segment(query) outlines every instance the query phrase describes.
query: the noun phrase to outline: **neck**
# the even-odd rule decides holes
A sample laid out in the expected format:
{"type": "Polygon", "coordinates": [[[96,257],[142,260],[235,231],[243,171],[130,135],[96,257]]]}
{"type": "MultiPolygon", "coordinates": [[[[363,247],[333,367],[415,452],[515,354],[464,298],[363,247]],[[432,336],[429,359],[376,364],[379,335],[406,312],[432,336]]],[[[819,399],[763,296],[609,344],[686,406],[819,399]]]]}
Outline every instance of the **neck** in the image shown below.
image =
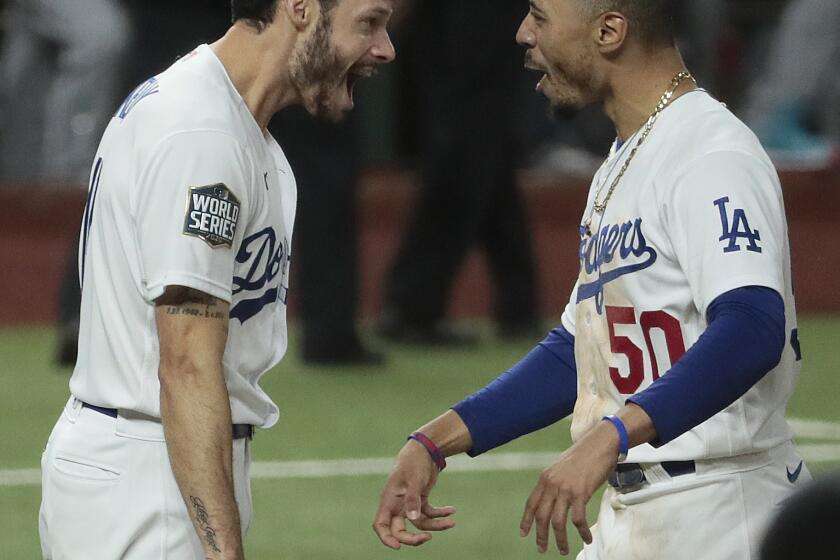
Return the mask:
{"type": "Polygon", "coordinates": [[[231,81],[260,127],[266,129],[271,118],[278,111],[299,101],[299,95],[290,80],[289,63],[293,48],[293,33],[277,29],[272,25],[258,33],[256,29],[242,22],[238,22],[220,39],[210,46],[223,65],[231,81]]]}
{"type": "MultiPolygon", "coordinates": [[[[615,126],[618,136],[622,140],[626,140],[644,125],[653,112],[663,94],[670,88],[671,82],[678,73],[685,70],[685,65],[677,49],[671,47],[637,57],[635,64],[620,64],[616,66],[615,72],[608,85],[608,90],[604,103],[604,110],[615,126]]],[[[685,80],[680,84],[671,101],[697,88],[692,80],[685,80]]]]}

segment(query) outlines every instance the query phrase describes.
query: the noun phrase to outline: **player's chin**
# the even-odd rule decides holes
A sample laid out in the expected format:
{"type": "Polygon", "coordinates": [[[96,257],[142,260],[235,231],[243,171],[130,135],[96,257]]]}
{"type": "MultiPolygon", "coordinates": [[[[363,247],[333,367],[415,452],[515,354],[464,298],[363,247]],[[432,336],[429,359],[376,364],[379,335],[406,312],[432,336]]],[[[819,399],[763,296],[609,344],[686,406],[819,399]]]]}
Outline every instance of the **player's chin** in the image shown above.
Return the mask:
{"type": "Polygon", "coordinates": [[[570,88],[559,87],[555,86],[548,86],[541,89],[540,93],[544,95],[554,109],[580,109],[584,107],[588,104],[582,95],[570,88]]]}
{"type": "Polygon", "coordinates": [[[310,111],[310,114],[320,120],[332,124],[338,124],[344,121],[347,115],[350,111],[349,109],[338,107],[332,104],[325,103],[318,106],[314,111],[310,111]]]}
{"type": "Polygon", "coordinates": [[[340,91],[331,91],[329,95],[320,95],[309,103],[305,103],[305,107],[311,115],[323,121],[331,123],[338,123],[342,122],[350,111],[355,107],[352,98],[340,91]]]}
{"type": "Polygon", "coordinates": [[[355,65],[342,75],[338,82],[331,87],[322,88],[316,95],[309,112],[320,119],[332,122],[341,122],[355,106],[354,97],[355,86],[360,80],[368,78],[375,74],[375,68],[359,65],[355,65]]]}
{"type": "Polygon", "coordinates": [[[536,86],[536,92],[546,98],[549,103],[556,109],[573,108],[580,108],[580,96],[576,89],[570,85],[568,81],[562,76],[547,72],[543,74],[536,86]]]}

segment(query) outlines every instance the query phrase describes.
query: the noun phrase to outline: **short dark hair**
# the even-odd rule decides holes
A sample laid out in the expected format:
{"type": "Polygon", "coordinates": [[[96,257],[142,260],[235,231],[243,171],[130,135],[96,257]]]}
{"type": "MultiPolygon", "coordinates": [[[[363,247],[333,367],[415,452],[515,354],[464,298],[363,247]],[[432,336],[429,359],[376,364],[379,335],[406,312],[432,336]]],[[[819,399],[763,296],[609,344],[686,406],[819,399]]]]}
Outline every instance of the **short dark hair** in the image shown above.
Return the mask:
{"type": "Polygon", "coordinates": [[[582,0],[587,9],[593,13],[602,13],[608,11],[616,11],[622,13],[630,22],[632,34],[646,44],[652,45],[675,44],[675,0],[582,0]]]}
{"type": "MultiPolygon", "coordinates": [[[[232,23],[243,20],[259,29],[273,22],[274,16],[276,12],[278,0],[231,0],[232,23]]],[[[324,13],[327,14],[333,9],[339,0],[318,0],[324,13]]]]}

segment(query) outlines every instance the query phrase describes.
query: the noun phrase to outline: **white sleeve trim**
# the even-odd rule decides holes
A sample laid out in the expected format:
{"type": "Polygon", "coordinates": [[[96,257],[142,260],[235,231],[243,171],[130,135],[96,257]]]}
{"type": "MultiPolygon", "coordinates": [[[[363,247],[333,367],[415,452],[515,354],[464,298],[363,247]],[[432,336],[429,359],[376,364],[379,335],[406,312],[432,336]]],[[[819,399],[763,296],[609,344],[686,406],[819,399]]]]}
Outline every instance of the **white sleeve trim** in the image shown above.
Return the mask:
{"type": "Polygon", "coordinates": [[[561,318],[561,323],[563,327],[567,332],[573,336],[575,336],[575,326],[571,319],[568,317],[567,313],[564,312],[561,318]]]}

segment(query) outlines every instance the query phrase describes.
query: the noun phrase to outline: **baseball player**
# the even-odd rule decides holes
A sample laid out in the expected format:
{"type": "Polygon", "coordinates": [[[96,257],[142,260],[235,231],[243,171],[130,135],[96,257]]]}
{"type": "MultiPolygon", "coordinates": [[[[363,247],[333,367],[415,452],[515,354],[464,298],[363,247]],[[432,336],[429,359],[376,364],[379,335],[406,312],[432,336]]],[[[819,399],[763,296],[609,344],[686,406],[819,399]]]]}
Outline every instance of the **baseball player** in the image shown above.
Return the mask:
{"type": "Polygon", "coordinates": [[[535,524],[537,549],[547,552],[551,528],[560,554],[568,554],[566,524],[569,519],[587,544],[579,557],[587,560],[672,559],[754,559],[769,515],[793,489],[811,477],[794,447],[784,411],[798,377],[800,360],[782,193],[776,172],[754,135],[718,101],[696,86],[675,46],[668,0],[533,0],[516,40],[527,48],[526,65],[544,74],[536,89],[557,106],[576,106],[599,102],[615,125],[618,138],[594,179],[580,225],[580,273],[559,327],[507,373],[409,436],[383,491],[373,528],[385,546],[420,545],[432,538],[429,532],[453,527],[452,508],[434,508],[427,499],[448,456],[462,452],[477,455],[573,413],[572,446],[544,470],[526,503],[519,530],[525,538],[535,524]],[[597,522],[591,529],[584,508],[595,491],[607,482],[597,522]],[[421,532],[406,531],[406,518],[421,532]]]}
{"type": "Polygon", "coordinates": [[[70,383],[71,396],[51,435],[42,459],[43,485],[40,530],[44,558],[180,558],[242,559],[242,535],[251,521],[251,496],[249,483],[250,441],[255,427],[270,427],[278,420],[278,408],[259,386],[260,377],[283,357],[287,347],[286,304],[296,194],[294,177],[281,148],[266,130],[270,117],[283,107],[301,103],[311,114],[335,120],[353,107],[353,83],[395,57],[386,26],[393,7],[393,0],[232,0],[233,26],[218,43],[200,46],[164,72],[140,85],[118,109],[105,133],[93,166],[80,246],[82,301],[79,359],[70,383]]]}

